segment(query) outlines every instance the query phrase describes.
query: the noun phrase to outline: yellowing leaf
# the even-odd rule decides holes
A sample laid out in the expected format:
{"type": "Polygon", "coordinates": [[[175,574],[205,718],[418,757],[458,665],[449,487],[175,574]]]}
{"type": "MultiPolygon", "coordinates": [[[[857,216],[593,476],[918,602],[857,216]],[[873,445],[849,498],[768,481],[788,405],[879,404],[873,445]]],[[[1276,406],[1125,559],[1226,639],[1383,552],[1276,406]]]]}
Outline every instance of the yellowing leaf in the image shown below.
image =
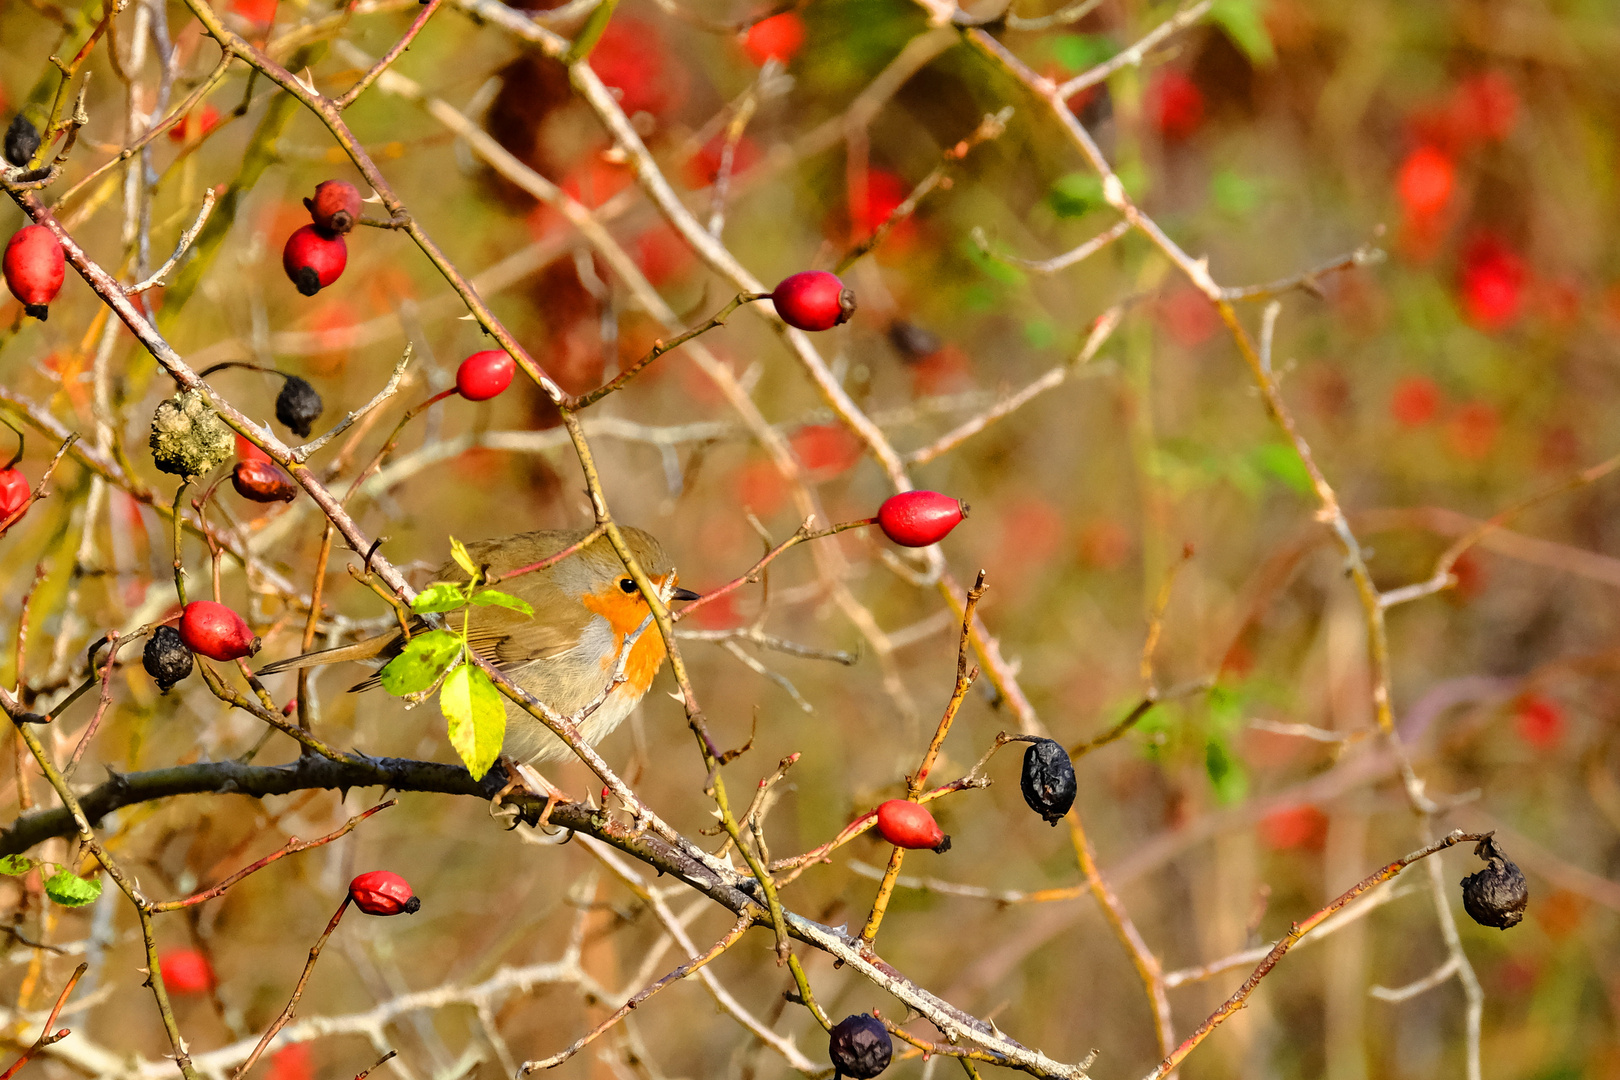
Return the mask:
{"type": "Polygon", "coordinates": [[[478,577],[479,569],[472,559],[464,544],[454,537],[450,537],[450,541],[453,560],[471,577],[478,577]]]}
{"type": "Polygon", "coordinates": [[[450,673],[440,689],[440,707],[447,720],[450,742],[475,780],[481,779],[498,758],[503,741],[506,717],[502,696],[485,673],[472,664],[464,664],[450,673]]]}
{"type": "Polygon", "coordinates": [[[460,652],[463,640],[457,635],[447,631],[437,630],[416,635],[408,642],[403,651],[386,665],[380,673],[380,682],[389,694],[402,695],[417,693],[430,687],[460,652]]]}

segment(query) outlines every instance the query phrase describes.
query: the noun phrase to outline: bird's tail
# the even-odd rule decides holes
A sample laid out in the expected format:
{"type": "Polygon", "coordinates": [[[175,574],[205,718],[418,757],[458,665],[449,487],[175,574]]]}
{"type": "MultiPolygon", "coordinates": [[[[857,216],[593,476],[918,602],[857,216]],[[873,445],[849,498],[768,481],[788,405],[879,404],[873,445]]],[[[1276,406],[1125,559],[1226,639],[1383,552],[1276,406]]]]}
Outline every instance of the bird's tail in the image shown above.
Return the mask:
{"type": "Polygon", "coordinates": [[[315,651],[275,662],[258,669],[257,674],[261,676],[291,670],[343,662],[375,659],[383,655],[388,646],[397,635],[393,634],[383,634],[351,644],[329,649],[315,651]]]}

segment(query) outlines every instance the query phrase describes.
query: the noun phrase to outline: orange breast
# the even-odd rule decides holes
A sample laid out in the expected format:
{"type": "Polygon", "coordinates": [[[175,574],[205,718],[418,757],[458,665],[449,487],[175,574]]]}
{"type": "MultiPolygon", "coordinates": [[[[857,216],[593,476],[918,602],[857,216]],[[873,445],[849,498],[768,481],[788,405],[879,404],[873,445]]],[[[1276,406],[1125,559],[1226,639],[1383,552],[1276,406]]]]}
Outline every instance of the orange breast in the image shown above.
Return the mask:
{"type": "MultiPolygon", "coordinates": [[[[582,601],[588,609],[606,619],[611,627],[616,643],[621,643],[626,635],[634,632],[651,612],[640,593],[628,595],[614,587],[603,593],[585,596],[582,601]]],[[[638,694],[645,692],[666,656],[665,644],[656,624],[650,624],[633,645],[625,670],[626,679],[638,694]]]]}

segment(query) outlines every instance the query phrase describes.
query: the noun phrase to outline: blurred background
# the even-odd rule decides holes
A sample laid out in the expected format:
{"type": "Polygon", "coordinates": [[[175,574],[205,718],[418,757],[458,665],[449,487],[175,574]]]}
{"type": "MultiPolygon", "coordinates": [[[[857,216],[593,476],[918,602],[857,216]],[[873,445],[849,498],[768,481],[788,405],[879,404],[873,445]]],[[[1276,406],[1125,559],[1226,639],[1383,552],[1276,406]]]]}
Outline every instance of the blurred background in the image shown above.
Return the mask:
{"type": "MultiPolygon", "coordinates": [[[[1105,731],[1145,695],[1140,659],[1157,595],[1173,573],[1152,675],[1160,690],[1193,686],[1079,765],[1079,809],[1106,876],[1168,972],[1267,944],[1363,876],[1422,843],[1392,762],[1374,737],[1363,616],[1296,454],[1281,438],[1213,306],[1135,233],[1054,274],[1015,264],[1060,255],[1118,220],[1041,101],[920,8],[887,0],[818,0],[776,16],[732,3],[624,0],[590,60],[687,204],[762,281],[838,263],[988,114],[1012,106],[1005,133],[976,147],[845,276],[861,310],[814,343],[853,399],[907,454],[1057,367],[1062,383],[911,473],[973,506],[941,550],[959,581],[987,572],[982,612],[1046,730],[1069,746],[1105,731]],[[1073,363],[1096,318],[1121,304],[1120,324],[1088,362],[1073,363]]],[[[1218,0],[1212,12],[1070,102],[1145,210],[1225,286],[1268,283],[1372,246],[1388,255],[1283,295],[1273,355],[1282,390],[1386,589],[1428,579],[1442,550],[1481,520],[1620,451],[1620,246],[1615,239],[1620,20],[1606,2],[1218,0]]],[[[1489,1078],[1620,1077],[1620,829],[1616,481],[1608,477],[1541,501],[1462,556],[1454,588],[1391,611],[1392,692],[1401,732],[1446,828],[1491,829],[1530,878],[1529,916],[1505,933],[1466,920],[1453,884],[1480,864],[1461,848],[1440,857],[1466,951],[1484,989],[1483,1060],[1489,1078]]],[[[276,259],[318,181],[362,179],[317,120],[238,65],[146,155],[146,183],[111,169],[56,209],[95,259],[130,280],[166,257],[210,186],[234,184],[187,264],[149,297],[163,332],[194,368],[241,359],[307,378],[326,400],[321,429],[378,392],[408,342],[415,354],[399,394],[363,424],[340,485],[379,447],[403,409],[448,386],[462,357],[489,344],[427,260],[398,232],[357,229],[343,278],[311,299],[297,294],[276,259]]],[[[579,844],[530,846],[469,799],[411,793],[342,841],[262,871],[220,900],[159,921],[181,1028],[197,1053],[260,1031],[278,1012],[351,873],[382,867],[406,875],[424,902],[414,918],[344,922],[302,1001],[301,1016],[361,1014],[399,995],[553,959],[580,932],[585,971],[609,990],[659,975],[685,956],[640,970],[660,931],[646,907],[579,844]]],[[[600,384],[667,332],[568,224],[475,150],[478,131],[592,209],[687,325],[733,295],[658,215],[561,67],[447,3],[393,70],[471,124],[470,134],[382,82],[345,115],[407,206],[550,373],[574,393],[600,384]]],[[[684,646],[718,742],[755,745],[727,770],[735,793],[800,751],[766,827],[773,855],[802,852],[903,787],[953,686],[955,617],[871,529],[839,535],[827,567],[801,548],[698,621],[706,631],[748,626],[854,663],[738,645],[769,677],[712,641],[684,646]],[[884,657],[835,601],[831,565],[893,649],[884,657]]],[[[43,416],[129,463],[143,501],[65,458],[45,499],[0,540],[0,678],[15,683],[21,600],[34,579],[23,676],[40,708],[82,679],[89,640],[161,618],[174,604],[167,506],[174,491],[146,451],[148,420],[170,382],[72,273],[44,324],[0,303],[0,413],[43,416]]],[[[1141,1076],[1160,1058],[1147,1000],[1125,952],[1084,890],[1043,904],[902,887],[882,929],[881,955],[923,986],[1066,1062],[1099,1049],[1096,1077],[1141,1076]]],[[[1423,978],[1448,956],[1418,868],[1377,911],[1286,959],[1239,1014],[1187,1060],[1183,1075],[1361,1078],[1463,1075],[1466,1011],[1455,979],[1401,1003],[1368,994],[1423,978]]],[[[614,514],[661,537],[687,586],[703,591],[741,574],[763,550],[750,513],[778,540],[799,524],[791,488],[688,352],[672,352],[586,416],[614,514]]],[[[488,405],[451,399],[411,424],[381,477],[355,497],[355,519],[423,583],[458,539],[591,522],[578,464],[538,391],[517,386],[488,405]]],[[[8,1005],[47,1008],[79,953],[92,962],[71,1038],[168,1069],[133,915],[116,891],[70,912],[10,878],[0,890],[22,937],[74,949],[57,956],[7,940],[0,982],[8,1005]]],[[[162,897],[209,884],[285,841],[328,832],[379,796],[354,790],[265,799],[203,795],[129,807],[104,823],[109,845],[162,897]]],[[[183,4],[130,3],[90,55],[89,118],[53,201],[207,77],[219,55],[183,4]]],[[[868,517],[891,489],[764,320],[747,309],[701,340],[786,436],[830,520],[868,517]]],[[[1014,750],[991,763],[994,786],[932,804],[955,847],[909,857],[906,872],[999,894],[1080,883],[1071,840],[1020,805],[1014,750]]],[[[396,1077],[491,1078],[508,1071],[490,1027],[520,1060],[560,1050],[606,1013],[571,986],[539,987],[480,1015],[464,1006],[411,1013],[385,1028],[396,1077]]],[[[191,680],[162,697],[130,651],[80,780],[246,753],[263,729],[191,680]]],[[[570,1076],[769,1077],[791,1072],[688,980],[561,1070],[570,1076]]],[[[410,25],[417,4],[234,0],[230,22],[328,94],[343,90],[410,25]]],[[[702,767],[666,674],[602,752],[660,814],[690,835],[712,824],[702,767]]],[[[0,111],[43,118],[61,77],[46,58],[78,51],[102,11],[29,0],[0,6],[0,111]]],[[[992,23],[992,35],[1037,72],[1060,81],[1111,58],[1175,13],[1174,6],[1107,0],[1052,26],[992,23]]],[[[454,761],[436,709],[347,693],[353,668],[314,679],[318,735],[372,753],[454,761]]],[[[307,595],[322,523],[307,497],[267,510],[225,487],[209,516],[307,595]]],[[[822,1062],[825,1045],[757,931],[712,968],[739,1000],[822,1062]]],[[[793,909],[830,924],[863,920],[888,848],[865,837],[785,890],[793,909]]],[[[223,592],[265,638],[264,661],[294,654],[305,615],[274,581],[224,562],[223,592]]],[[[353,1032],[297,1045],[257,1066],[276,1080],[357,1073],[378,1053],[353,1032]]],[[[933,775],[958,777],[1015,718],[980,681],[933,775]]],[[[337,551],[325,579],[334,635],[390,619],[337,551]]],[[[813,952],[808,973],[832,1014],[901,1005],[813,952]]],[[[1247,976],[1247,965],[1169,991],[1181,1038],[1247,976]]],[[[268,423],[280,378],[231,368],[210,385],[268,423]]],[[[8,808],[52,797],[31,763],[0,783],[8,808]]],[[[729,914],[699,901],[688,929],[701,948],[730,926],[729,914]]],[[[32,428],[19,469],[37,482],[56,441],[32,428]]],[[[91,694],[54,735],[65,754],[89,718],[91,694]]],[[[547,774],[578,795],[595,781],[572,763],[547,774]]],[[[207,550],[185,544],[194,583],[207,580],[207,550]]],[[[1047,0],[1017,0],[1021,20],[1058,12],[1047,0]]],[[[275,738],[256,761],[288,761],[296,748],[275,738]]],[[[571,36],[582,15],[536,15],[571,36]]],[[[909,1058],[891,1076],[953,1067],[909,1058]]],[[[1256,335],[1262,304],[1238,305],[1256,335]]]]}

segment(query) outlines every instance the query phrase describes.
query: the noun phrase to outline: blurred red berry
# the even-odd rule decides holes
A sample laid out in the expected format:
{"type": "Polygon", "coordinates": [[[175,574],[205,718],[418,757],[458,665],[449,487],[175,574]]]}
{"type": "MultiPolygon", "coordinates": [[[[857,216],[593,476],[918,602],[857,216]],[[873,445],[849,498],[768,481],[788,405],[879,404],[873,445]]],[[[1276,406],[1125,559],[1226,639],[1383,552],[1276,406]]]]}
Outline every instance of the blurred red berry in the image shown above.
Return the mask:
{"type": "Polygon", "coordinates": [[[483,350],[468,356],[458,368],[456,379],[456,391],[466,399],[472,401],[484,401],[498,396],[511,384],[516,371],[515,361],[504,349],[483,350]]]}
{"type": "Polygon", "coordinates": [[[1276,810],[1262,819],[1259,826],[1261,838],[1266,845],[1275,851],[1297,849],[1320,850],[1325,844],[1328,826],[1328,817],[1314,805],[1303,804],[1276,810]]]}
{"type": "Polygon", "coordinates": [[[788,494],[785,482],[774,464],[768,461],[759,460],[749,462],[737,470],[734,481],[734,492],[737,503],[762,517],[772,514],[784,504],[788,494]]]}
{"type": "MultiPolygon", "coordinates": [[[[872,169],[867,172],[865,190],[851,202],[851,224],[857,236],[864,238],[876,231],[909,196],[912,186],[895,173],[881,169],[872,169]]],[[[896,223],[886,238],[887,243],[906,243],[915,234],[915,220],[909,217],[896,223]]]]}
{"type": "Polygon", "coordinates": [[[1519,96],[1510,79],[1500,71],[1487,71],[1466,78],[1458,85],[1453,101],[1453,108],[1460,130],[1467,136],[1482,140],[1499,141],[1510,135],[1516,126],[1520,110],[1519,96]]]}
{"type": "Polygon", "coordinates": [[[1080,530],[1079,551],[1081,560],[1088,565],[1101,570],[1115,570],[1123,566],[1130,556],[1132,548],[1132,538],[1128,529],[1118,521],[1111,519],[1102,519],[1088,524],[1080,530]]]}
{"type": "Polygon", "coordinates": [[[1495,442],[1500,429],[1500,420],[1497,410],[1487,403],[1475,401],[1466,404],[1459,408],[1449,423],[1447,431],[1448,440],[1453,450],[1463,459],[1478,461],[1488,456],[1495,442]]]}
{"type": "Polygon", "coordinates": [[[1450,571],[1456,583],[1447,595],[1459,602],[1466,603],[1482,594],[1488,583],[1488,574],[1482,562],[1473,550],[1464,552],[1454,563],[1450,571]]]}
{"type": "Polygon", "coordinates": [[[230,11],[248,21],[266,27],[274,21],[279,0],[231,0],[230,11]]]}
{"type": "Polygon", "coordinates": [[[310,1043],[296,1043],[282,1047],[269,1057],[269,1080],[314,1080],[314,1069],[310,1043]]]}
{"type": "Polygon", "coordinates": [[[228,661],[253,655],[259,650],[261,642],[237,613],[227,606],[213,601],[194,601],[186,605],[179,622],[178,629],[184,644],[194,652],[218,661],[228,661]]]}
{"type": "Polygon", "coordinates": [[[169,993],[175,995],[195,995],[207,993],[215,983],[214,974],[206,955],[194,949],[175,949],[163,953],[159,959],[159,971],[169,993]]]}
{"type": "Polygon", "coordinates": [[[8,468],[0,471],[0,521],[3,521],[22,508],[26,504],[31,493],[31,488],[26,477],[19,469],[8,468]]]}
{"type": "Polygon", "coordinates": [[[1555,699],[1532,693],[1524,696],[1516,703],[1514,719],[1516,731],[1522,740],[1536,750],[1548,750],[1557,746],[1563,739],[1565,731],[1565,720],[1563,708],[1555,699]]]}
{"type": "Polygon", "coordinates": [[[1222,324],[1216,308],[1206,295],[1195,288],[1187,287],[1176,290],[1159,301],[1156,307],[1157,319],[1176,343],[1186,348],[1195,347],[1207,341],[1218,332],[1222,324]]]}
{"type": "Polygon", "coordinates": [[[1465,311],[1470,321],[1486,331],[1495,332],[1506,328],[1518,318],[1522,305],[1527,273],[1522,259],[1498,239],[1487,236],[1474,240],[1464,254],[1461,282],[1462,299],[1465,311]]]}
{"type": "Polygon", "coordinates": [[[653,25],[621,14],[614,17],[590,53],[589,65],[605,85],[618,92],[619,104],[628,115],[643,111],[659,115],[679,105],[684,97],[685,83],[682,71],[674,61],[662,36],[653,25]]]}
{"type": "Polygon", "coordinates": [[[1156,129],[1168,140],[1182,140],[1196,132],[1203,122],[1205,110],[1204,94],[1190,77],[1179,69],[1169,68],[1161,71],[1149,87],[1145,100],[1147,114],[1156,129]]]}
{"type": "Polygon", "coordinates": [[[380,916],[417,913],[421,906],[420,899],[414,895],[408,883],[400,875],[387,871],[371,871],[352,878],[348,892],[350,900],[361,910],[369,914],[380,916]]]}
{"type": "Polygon", "coordinates": [[[968,515],[968,506],[956,498],[936,492],[915,490],[897,494],[884,501],[877,514],[877,524],[893,543],[908,547],[924,547],[940,542],[968,515]]]}
{"type": "Polygon", "coordinates": [[[1399,424],[1409,427],[1423,426],[1434,419],[1440,408],[1442,397],[1440,390],[1433,380],[1424,376],[1407,376],[1399,380],[1391,394],[1389,405],[1390,414],[1399,424]]]}
{"type": "Polygon", "coordinates": [[[1451,199],[1455,184],[1455,168],[1451,158],[1433,146],[1425,145],[1412,150],[1400,166],[1396,183],[1397,194],[1407,214],[1419,218],[1432,217],[1444,209],[1451,199]]]}
{"type": "Polygon", "coordinates": [[[667,223],[659,223],[642,232],[633,242],[631,254],[652,286],[660,287],[688,273],[697,265],[697,259],[690,246],[675,228],[667,223]]]}
{"type": "Polygon", "coordinates": [[[825,478],[841,474],[855,465],[862,456],[862,443],[842,424],[803,425],[789,439],[794,452],[806,469],[825,478]]]}
{"type": "Polygon", "coordinates": [[[877,829],[884,840],[900,848],[915,849],[931,849],[942,854],[950,848],[950,839],[942,830],[927,809],[918,803],[896,798],[881,804],[877,809],[877,829]]]}
{"type": "Polygon", "coordinates": [[[743,37],[743,47],[751,62],[757,66],[762,66],[769,60],[773,58],[786,65],[801,48],[805,40],[806,30],[802,19],[796,12],[785,12],[760,21],[748,28],[743,37]]]}
{"type": "Polygon", "coordinates": [[[198,139],[215,129],[220,121],[220,114],[217,108],[209,103],[189,113],[168,130],[169,140],[179,143],[198,139]]]}
{"type": "MultiPolygon", "coordinates": [[[[688,159],[683,169],[683,178],[688,188],[697,189],[708,187],[716,182],[723,161],[724,151],[727,140],[726,133],[722,131],[713,137],[688,159]]],[[[756,164],[762,156],[756,143],[744,136],[738,139],[733,149],[730,174],[732,178],[740,177],[756,164]]]]}

